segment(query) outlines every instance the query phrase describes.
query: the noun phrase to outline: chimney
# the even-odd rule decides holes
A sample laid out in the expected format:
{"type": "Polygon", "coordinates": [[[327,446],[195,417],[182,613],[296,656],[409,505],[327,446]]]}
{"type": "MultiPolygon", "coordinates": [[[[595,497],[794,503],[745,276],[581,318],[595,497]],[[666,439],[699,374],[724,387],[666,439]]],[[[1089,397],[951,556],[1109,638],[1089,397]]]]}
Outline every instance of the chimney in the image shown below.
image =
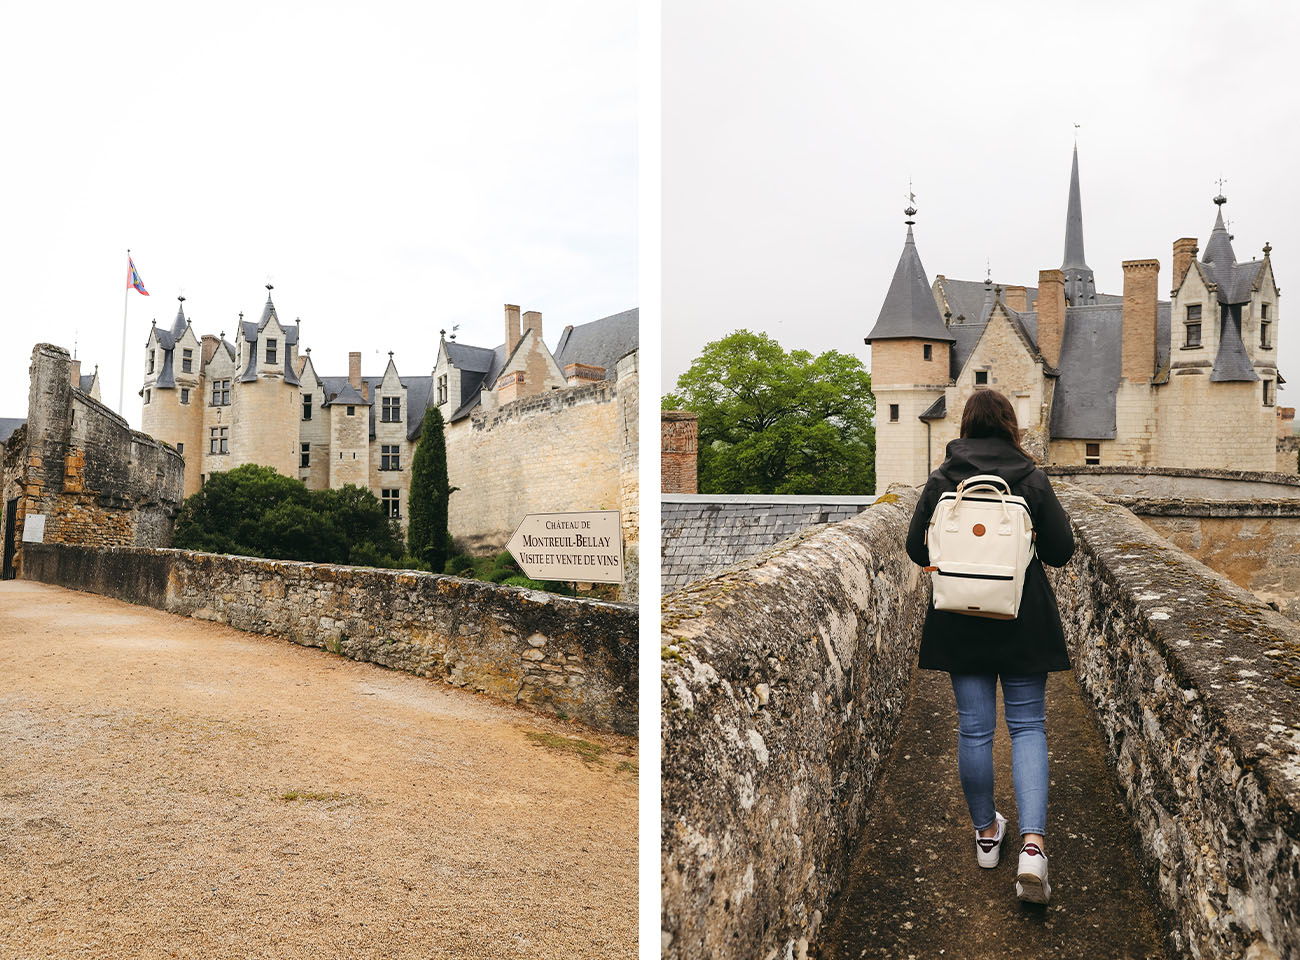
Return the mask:
{"type": "Polygon", "coordinates": [[[349,381],[353,388],[360,391],[362,386],[361,381],[361,352],[349,352],[349,381]]]}
{"type": "Polygon", "coordinates": [[[1291,437],[1293,434],[1295,415],[1295,407],[1282,407],[1280,406],[1276,408],[1277,420],[1277,439],[1281,440],[1291,437]]]}
{"type": "Polygon", "coordinates": [[[698,493],[697,474],[698,418],[695,413],[687,411],[661,411],[661,492],[692,494],[698,493]]]}
{"type": "Polygon", "coordinates": [[[1130,382],[1148,383],[1156,372],[1157,312],[1159,262],[1154,260],[1123,261],[1122,266],[1124,277],[1122,313],[1122,378],[1130,382]]]}
{"type": "Polygon", "coordinates": [[[201,360],[201,368],[205,368],[215,354],[220,345],[220,340],[217,336],[209,334],[202,335],[201,360]]]}
{"type": "Polygon", "coordinates": [[[1190,267],[1198,252],[1198,242],[1196,238],[1181,238],[1174,241],[1173,248],[1173,272],[1172,281],[1174,291],[1180,287],[1190,267]]]}
{"type": "Polygon", "coordinates": [[[1027,291],[1024,286],[1014,285],[1009,285],[1005,288],[1004,295],[1004,301],[1007,307],[1017,312],[1025,312],[1028,310],[1027,299],[1027,291]]]}
{"type": "Polygon", "coordinates": [[[506,304],[504,308],[505,314],[505,353],[508,358],[520,341],[520,308],[516,305],[506,304]]]}
{"type": "Polygon", "coordinates": [[[70,383],[74,389],[79,389],[81,373],[81,361],[77,359],[73,359],[70,363],[70,383]]]}
{"type": "Polygon", "coordinates": [[[542,335],[542,313],[535,311],[530,311],[523,314],[523,322],[522,326],[524,331],[533,330],[537,341],[541,341],[542,335]]]}
{"type": "Polygon", "coordinates": [[[1066,306],[1064,284],[1065,280],[1064,273],[1058,269],[1039,271],[1039,293],[1037,301],[1038,321],[1038,350],[1048,365],[1054,368],[1059,367],[1061,348],[1064,331],[1066,306]]]}

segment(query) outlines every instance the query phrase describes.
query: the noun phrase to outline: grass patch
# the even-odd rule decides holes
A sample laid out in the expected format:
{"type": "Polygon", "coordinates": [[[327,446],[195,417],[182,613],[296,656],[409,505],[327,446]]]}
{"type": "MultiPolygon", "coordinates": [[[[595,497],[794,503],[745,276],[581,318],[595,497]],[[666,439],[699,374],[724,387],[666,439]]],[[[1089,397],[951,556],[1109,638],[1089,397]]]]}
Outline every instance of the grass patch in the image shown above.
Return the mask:
{"type": "Polygon", "coordinates": [[[639,771],[637,763],[629,760],[624,760],[619,762],[616,768],[616,772],[628,772],[634,777],[638,776],[639,771]]]}
{"type": "Polygon", "coordinates": [[[342,799],[343,795],[335,792],[323,792],[300,790],[291,790],[281,794],[280,799],[284,802],[318,802],[342,799]]]}
{"type": "Polygon", "coordinates": [[[526,735],[534,744],[564,753],[576,754],[584,762],[590,764],[602,764],[602,755],[606,752],[606,748],[598,744],[578,738],[571,738],[543,732],[527,731],[526,735]]]}

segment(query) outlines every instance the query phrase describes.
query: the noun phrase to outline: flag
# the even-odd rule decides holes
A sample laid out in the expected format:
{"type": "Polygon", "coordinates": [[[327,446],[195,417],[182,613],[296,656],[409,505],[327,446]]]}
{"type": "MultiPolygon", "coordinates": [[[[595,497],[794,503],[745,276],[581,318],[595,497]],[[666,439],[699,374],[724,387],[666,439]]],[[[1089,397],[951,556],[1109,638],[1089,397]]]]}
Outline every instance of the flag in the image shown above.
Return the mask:
{"type": "Polygon", "coordinates": [[[148,292],[145,288],[131,257],[128,257],[129,272],[128,277],[128,286],[133,287],[142,295],[149,296],[148,292]]]}

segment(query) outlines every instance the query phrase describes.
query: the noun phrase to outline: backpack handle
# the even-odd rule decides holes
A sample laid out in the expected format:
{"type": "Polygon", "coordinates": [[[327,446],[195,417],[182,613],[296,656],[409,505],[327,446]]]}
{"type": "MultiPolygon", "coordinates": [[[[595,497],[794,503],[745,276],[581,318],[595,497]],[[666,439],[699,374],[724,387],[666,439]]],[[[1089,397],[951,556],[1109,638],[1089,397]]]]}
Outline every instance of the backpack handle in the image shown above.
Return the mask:
{"type": "Polygon", "coordinates": [[[997,494],[1002,505],[1002,522],[999,529],[1000,534],[1007,535],[1011,533],[1010,510],[1005,498],[1011,494],[1009,482],[997,475],[977,475],[966,479],[958,484],[955,498],[949,519],[948,530],[956,529],[956,516],[964,495],[981,490],[986,490],[997,494]]]}

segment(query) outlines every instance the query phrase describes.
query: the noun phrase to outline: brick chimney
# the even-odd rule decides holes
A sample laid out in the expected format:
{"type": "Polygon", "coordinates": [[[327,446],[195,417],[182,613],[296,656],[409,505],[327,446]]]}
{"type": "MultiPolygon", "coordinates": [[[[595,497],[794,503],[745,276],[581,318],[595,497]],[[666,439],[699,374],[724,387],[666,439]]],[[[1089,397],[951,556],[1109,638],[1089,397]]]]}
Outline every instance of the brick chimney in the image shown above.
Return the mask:
{"type": "Polygon", "coordinates": [[[220,340],[217,336],[210,334],[204,334],[201,339],[201,369],[205,368],[215,355],[217,350],[220,346],[220,340]]]}
{"type": "Polygon", "coordinates": [[[74,389],[79,389],[81,373],[81,361],[77,359],[70,360],[70,383],[74,389]]]}
{"type": "Polygon", "coordinates": [[[1173,248],[1173,274],[1172,279],[1173,289],[1177,290],[1181,285],[1188,271],[1198,252],[1198,242],[1196,238],[1181,238],[1174,241],[1173,248]]]}
{"type": "Polygon", "coordinates": [[[1026,287],[1018,285],[1009,285],[1005,288],[1004,295],[1004,302],[1007,307],[1017,312],[1026,312],[1028,309],[1027,298],[1027,291],[1026,287]]]}
{"type": "Polygon", "coordinates": [[[516,305],[506,304],[504,308],[505,314],[505,353],[508,358],[517,346],[521,336],[520,325],[520,308],[516,305]]]}
{"type": "Polygon", "coordinates": [[[661,493],[673,493],[694,494],[698,492],[697,466],[698,432],[698,418],[695,413],[687,411],[661,411],[661,493]]]}
{"type": "Polygon", "coordinates": [[[1122,313],[1122,374],[1124,381],[1148,383],[1156,371],[1157,319],[1159,261],[1155,260],[1123,261],[1122,266],[1124,277],[1122,313]]]}
{"type": "Polygon", "coordinates": [[[1277,439],[1285,439],[1291,437],[1294,431],[1295,407],[1276,407],[1277,425],[1277,439]]]}
{"type": "Polygon", "coordinates": [[[542,313],[535,311],[530,311],[523,314],[523,318],[522,327],[523,331],[534,330],[536,341],[541,341],[542,337],[542,313]]]}
{"type": "Polygon", "coordinates": [[[1066,305],[1064,283],[1064,273],[1058,269],[1039,271],[1039,293],[1037,301],[1038,323],[1038,349],[1048,365],[1054,368],[1059,366],[1064,329],[1066,305]]]}
{"type": "Polygon", "coordinates": [[[349,381],[353,388],[359,391],[362,389],[361,378],[361,352],[349,352],[349,381]]]}

